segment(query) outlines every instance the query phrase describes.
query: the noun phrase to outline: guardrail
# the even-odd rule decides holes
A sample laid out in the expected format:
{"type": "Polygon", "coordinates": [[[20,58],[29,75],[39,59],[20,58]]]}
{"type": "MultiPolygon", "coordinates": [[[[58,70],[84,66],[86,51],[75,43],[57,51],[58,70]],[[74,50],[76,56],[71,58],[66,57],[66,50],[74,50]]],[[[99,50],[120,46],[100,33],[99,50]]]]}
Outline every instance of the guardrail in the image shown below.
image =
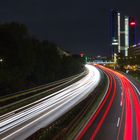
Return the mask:
{"type": "MultiPolygon", "coordinates": [[[[99,97],[101,90],[106,90],[106,85],[103,83],[105,82],[102,78],[101,82],[91,94],[84,100],[77,105],[72,109],[65,114],[60,118],[55,121],[45,128],[43,128],[41,129],[31,136],[30,135],[29,139],[35,138],[33,137],[37,138],[41,136],[41,138],[43,137],[45,139],[51,139],[55,140],[62,139],[67,139],[70,134],[71,133],[72,133],[75,128],[86,115],[88,111],[92,108],[94,103],[95,103],[97,98],[99,97]]],[[[72,139],[74,139],[73,137],[72,139]]]]}
{"type": "Polygon", "coordinates": [[[1,123],[2,127],[1,132],[1,138],[8,139],[8,138],[13,139],[15,138],[20,139],[24,139],[26,138],[40,129],[50,124],[56,120],[62,117],[66,113],[77,105],[89,96],[94,89],[96,88],[100,81],[100,76],[99,71],[95,68],[91,66],[88,65],[86,66],[89,71],[88,75],[74,83],[69,86],[64,85],[66,86],[66,87],[50,95],[44,97],[39,100],[34,102],[38,104],[33,105],[34,103],[29,104],[32,106],[27,105],[24,107],[13,111],[13,115],[12,113],[9,117],[3,119],[1,123]],[[36,102],[41,102],[42,103],[38,103],[36,102]]]}
{"type": "Polygon", "coordinates": [[[6,95],[0,97],[0,100],[6,98],[19,94],[20,96],[22,93],[26,93],[24,92],[29,93],[34,91],[38,91],[38,90],[46,88],[46,87],[49,88],[58,84],[64,83],[64,82],[76,77],[82,74],[80,73],[81,74],[77,74],[63,79],[56,81],[50,83],[37,86],[29,89],[17,92],[6,95]]]}
{"type": "MultiPolygon", "coordinates": [[[[86,75],[88,72],[86,69],[85,71],[79,74],[63,79],[58,81],[43,85],[27,90],[26,90],[23,92],[18,92],[16,93],[12,96],[7,96],[0,98],[1,105],[2,107],[0,109],[0,115],[1,115],[5,113],[9,112],[17,108],[22,107],[22,106],[27,105],[26,107],[30,107],[26,104],[32,103],[30,102],[35,102],[37,100],[41,102],[42,101],[38,100],[46,96],[51,94],[52,93],[65,87],[77,81],[86,75]]],[[[36,103],[38,103],[37,101],[36,103]]]]}

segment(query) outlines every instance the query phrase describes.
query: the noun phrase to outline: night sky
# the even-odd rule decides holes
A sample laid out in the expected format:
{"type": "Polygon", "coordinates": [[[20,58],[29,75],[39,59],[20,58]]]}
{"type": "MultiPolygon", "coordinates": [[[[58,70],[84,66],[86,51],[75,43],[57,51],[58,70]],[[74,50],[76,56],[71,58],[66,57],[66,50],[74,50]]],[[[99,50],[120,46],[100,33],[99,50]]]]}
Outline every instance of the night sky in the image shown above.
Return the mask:
{"type": "Polygon", "coordinates": [[[127,15],[132,15],[136,17],[137,23],[137,34],[139,35],[136,39],[140,41],[140,0],[113,0],[82,0],[0,0],[0,22],[9,22],[14,21],[26,24],[31,34],[37,38],[42,39],[53,41],[60,45],[63,48],[73,53],[78,53],[83,52],[90,55],[109,55],[109,11],[114,8],[119,10],[120,13],[127,15]]]}

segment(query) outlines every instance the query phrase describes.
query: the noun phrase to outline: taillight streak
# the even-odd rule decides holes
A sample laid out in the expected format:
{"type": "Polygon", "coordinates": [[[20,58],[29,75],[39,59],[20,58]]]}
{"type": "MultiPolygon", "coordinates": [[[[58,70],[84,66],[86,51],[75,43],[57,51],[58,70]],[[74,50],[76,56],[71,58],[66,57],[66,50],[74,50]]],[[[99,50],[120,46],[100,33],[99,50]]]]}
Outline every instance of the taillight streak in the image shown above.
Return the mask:
{"type": "Polygon", "coordinates": [[[96,118],[99,114],[104,105],[108,98],[111,92],[112,86],[112,76],[111,78],[110,74],[108,74],[110,82],[109,90],[108,91],[106,96],[101,104],[97,110],[94,114],[93,116],[84,128],[80,133],[77,138],[77,140],[80,140],[86,132],[96,118]]]}
{"type": "Polygon", "coordinates": [[[116,92],[116,82],[113,76],[114,85],[113,96],[112,96],[108,106],[106,110],[103,115],[103,116],[97,126],[90,139],[90,140],[94,140],[94,138],[95,138],[103,123],[110,109],[114,99],[116,92]]]}

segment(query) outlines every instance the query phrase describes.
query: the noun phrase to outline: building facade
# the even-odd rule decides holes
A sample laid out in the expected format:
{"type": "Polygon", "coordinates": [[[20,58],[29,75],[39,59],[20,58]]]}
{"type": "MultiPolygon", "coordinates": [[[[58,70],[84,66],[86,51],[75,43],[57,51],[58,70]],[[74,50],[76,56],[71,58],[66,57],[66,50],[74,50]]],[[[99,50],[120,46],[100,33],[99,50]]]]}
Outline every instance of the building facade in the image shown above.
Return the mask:
{"type": "Polygon", "coordinates": [[[128,49],[128,53],[130,57],[136,56],[140,56],[140,44],[135,45],[137,46],[131,47],[128,49]]]}
{"type": "Polygon", "coordinates": [[[131,63],[132,61],[132,64],[135,64],[140,66],[140,44],[135,45],[134,47],[130,47],[128,50],[128,59],[131,63]]]}

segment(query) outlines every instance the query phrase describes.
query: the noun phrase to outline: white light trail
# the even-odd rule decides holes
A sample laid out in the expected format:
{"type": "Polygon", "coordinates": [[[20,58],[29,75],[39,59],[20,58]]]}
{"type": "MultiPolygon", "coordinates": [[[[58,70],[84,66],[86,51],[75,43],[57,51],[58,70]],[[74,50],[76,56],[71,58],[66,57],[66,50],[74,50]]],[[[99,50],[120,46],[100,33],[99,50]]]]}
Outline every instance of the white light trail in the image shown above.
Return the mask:
{"type": "Polygon", "coordinates": [[[18,112],[18,113],[13,114],[5,119],[1,121],[1,126],[0,133],[2,137],[3,140],[6,139],[12,139],[17,138],[21,140],[26,138],[41,128],[46,126],[48,125],[60,117],[65,113],[67,112],[76,105],[87,97],[96,87],[99,84],[100,80],[100,74],[96,67],[89,65],[84,66],[87,68],[89,72],[85,77],[71,85],[57,92],[53,93],[53,96],[49,94],[49,98],[45,97],[42,101],[30,107],[18,112]]]}

